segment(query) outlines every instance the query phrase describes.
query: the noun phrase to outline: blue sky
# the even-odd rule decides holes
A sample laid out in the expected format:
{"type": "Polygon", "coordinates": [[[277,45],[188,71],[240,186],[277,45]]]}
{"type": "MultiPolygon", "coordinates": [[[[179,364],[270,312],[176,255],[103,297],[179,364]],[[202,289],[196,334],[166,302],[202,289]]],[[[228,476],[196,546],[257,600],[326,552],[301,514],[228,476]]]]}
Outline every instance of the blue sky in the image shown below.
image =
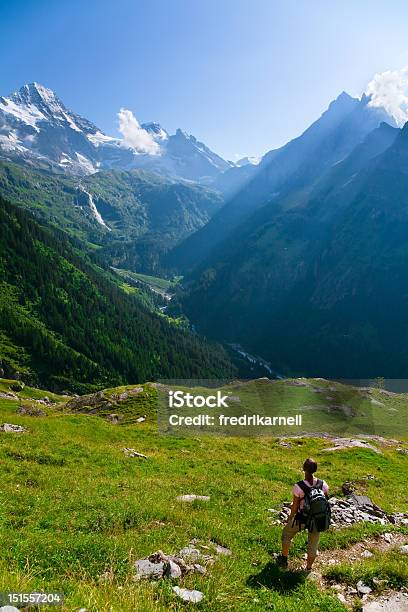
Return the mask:
{"type": "Polygon", "coordinates": [[[363,0],[102,0],[0,0],[0,49],[2,60],[0,94],[6,95],[26,82],[37,81],[55,90],[67,106],[90,119],[109,134],[117,135],[117,113],[121,107],[131,109],[139,121],[156,120],[171,132],[179,127],[193,134],[225,157],[261,154],[297,135],[315,119],[342,90],[359,96],[375,73],[408,65],[408,3],[403,1],[363,0]]]}

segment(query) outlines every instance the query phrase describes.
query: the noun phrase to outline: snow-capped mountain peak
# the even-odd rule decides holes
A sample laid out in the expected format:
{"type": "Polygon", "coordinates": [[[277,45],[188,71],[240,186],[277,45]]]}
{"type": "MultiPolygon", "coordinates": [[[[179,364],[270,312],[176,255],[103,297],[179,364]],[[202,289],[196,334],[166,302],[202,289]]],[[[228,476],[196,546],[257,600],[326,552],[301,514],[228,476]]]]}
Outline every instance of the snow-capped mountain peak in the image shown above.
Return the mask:
{"type": "Polygon", "coordinates": [[[125,143],[124,139],[117,138],[107,135],[92,123],[68,109],[57,95],[50,89],[36,82],[32,82],[6,97],[0,97],[0,156],[13,161],[22,162],[59,172],[81,175],[111,168],[123,169],[142,168],[163,174],[194,180],[217,176],[221,172],[230,167],[230,163],[224,160],[195,138],[179,129],[174,135],[170,135],[158,122],[143,123],[141,127],[151,134],[160,147],[160,155],[141,154],[125,143]]]}
{"type": "Polygon", "coordinates": [[[167,131],[157,122],[149,122],[147,123],[143,123],[141,126],[144,130],[153,135],[156,140],[163,141],[168,139],[169,135],[167,131]]]}

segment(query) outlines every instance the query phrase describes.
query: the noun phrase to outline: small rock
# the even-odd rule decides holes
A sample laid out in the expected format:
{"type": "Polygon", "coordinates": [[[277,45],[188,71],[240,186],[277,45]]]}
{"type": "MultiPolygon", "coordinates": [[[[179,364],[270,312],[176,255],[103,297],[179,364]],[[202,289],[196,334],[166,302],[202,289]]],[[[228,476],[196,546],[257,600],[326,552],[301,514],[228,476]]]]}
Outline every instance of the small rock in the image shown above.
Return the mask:
{"type": "Polygon", "coordinates": [[[403,554],[408,554],[408,544],[407,544],[400,546],[400,552],[403,554]]]}
{"type": "Polygon", "coordinates": [[[109,422],[115,425],[119,423],[122,418],[121,416],[115,413],[114,413],[107,415],[107,417],[106,417],[109,422]]]}
{"type": "Polygon", "coordinates": [[[372,552],[368,550],[364,550],[361,554],[361,556],[365,558],[369,558],[374,556],[372,552]]]}
{"type": "Polygon", "coordinates": [[[188,546],[186,547],[185,547],[179,551],[179,555],[184,561],[192,563],[197,562],[201,559],[202,555],[201,551],[193,546],[188,546]]]}
{"type": "Polygon", "coordinates": [[[344,595],[345,594],[339,593],[338,592],[337,597],[338,599],[341,603],[346,604],[347,601],[344,595]]]}
{"type": "Polygon", "coordinates": [[[173,591],[183,600],[187,602],[196,603],[201,602],[204,596],[202,592],[195,590],[190,590],[176,586],[174,586],[173,591]]]}
{"type": "Polygon", "coordinates": [[[136,419],[136,423],[142,423],[146,421],[146,416],[142,416],[136,419]]]}
{"type": "Polygon", "coordinates": [[[208,501],[210,500],[210,496],[203,495],[189,494],[185,494],[177,497],[176,498],[177,501],[188,502],[192,502],[196,500],[199,501],[208,501]]]}
{"type": "Polygon", "coordinates": [[[322,577],[321,574],[315,571],[311,571],[307,573],[307,580],[314,582],[318,582],[321,578],[322,577]]]}
{"type": "Polygon", "coordinates": [[[3,423],[5,424],[0,425],[0,431],[6,432],[9,433],[23,433],[27,431],[28,430],[24,427],[19,425],[7,423],[3,423]]]}
{"type": "Polygon", "coordinates": [[[16,413],[20,415],[25,415],[30,416],[41,417],[46,416],[46,412],[45,412],[41,409],[35,406],[21,406],[17,409],[16,413]]]}
{"type": "Polygon", "coordinates": [[[157,563],[152,562],[148,559],[140,559],[135,562],[136,571],[135,580],[148,579],[158,579],[163,577],[164,569],[164,562],[161,561],[157,563]]]}
{"type": "Polygon", "coordinates": [[[390,533],[384,533],[382,536],[385,542],[391,544],[393,541],[393,535],[390,533]]]}
{"type": "Polygon", "coordinates": [[[204,574],[206,573],[206,568],[200,564],[196,563],[195,563],[193,567],[194,567],[194,571],[197,573],[204,574]]]}
{"type": "Polygon", "coordinates": [[[126,448],[126,447],[122,449],[122,450],[128,458],[129,457],[137,457],[145,459],[147,459],[147,456],[139,452],[132,448],[126,448]]]}
{"type": "Polygon", "coordinates": [[[165,566],[163,574],[165,578],[179,578],[182,576],[182,572],[181,568],[176,562],[171,559],[169,559],[165,566]]]}
{"type": "Polygon", "coordinates": [[[372,590],[369,586],[365,585],[361,580],[357,583],[357,590],[360,595],[366,595],[372,592],[372,590]]]}
{"type": "Polygon", "coordinates": [[[216,553],[220,555],[229,556],[232,554],[232,551],[229,549],[220,545],[216,545],[216,553]]]}
{"type": "Polygon", "coordinates": [[[15,400],[19,399],[18,398],[14,393],[8,393],[0,392],[0,399],[15,400]]]}

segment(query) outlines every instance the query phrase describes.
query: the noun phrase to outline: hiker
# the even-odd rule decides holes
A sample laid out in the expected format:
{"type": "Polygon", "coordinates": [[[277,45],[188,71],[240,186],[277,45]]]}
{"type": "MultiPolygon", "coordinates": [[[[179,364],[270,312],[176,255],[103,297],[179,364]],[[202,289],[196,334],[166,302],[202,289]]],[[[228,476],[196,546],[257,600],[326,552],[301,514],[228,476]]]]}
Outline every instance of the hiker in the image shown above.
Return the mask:
{"type": "Polygon", "coordinates": [[[293,499],[289,519],[282,532],[282,553],[277,560],[279,566],[285,569],[288,565],[288,555],[291,542],[294,536],[303,529],[308,529],[308,542],[306,571],[311,571],[313,563],[316,557],[320,534],[330,526],[330,506],[328,502],[328,484],[323,480],[317,479],[314,475],[317,470],[317,463],[313,458],[307,458],[303,465],[305,479],[293,485],[293,499]]]}

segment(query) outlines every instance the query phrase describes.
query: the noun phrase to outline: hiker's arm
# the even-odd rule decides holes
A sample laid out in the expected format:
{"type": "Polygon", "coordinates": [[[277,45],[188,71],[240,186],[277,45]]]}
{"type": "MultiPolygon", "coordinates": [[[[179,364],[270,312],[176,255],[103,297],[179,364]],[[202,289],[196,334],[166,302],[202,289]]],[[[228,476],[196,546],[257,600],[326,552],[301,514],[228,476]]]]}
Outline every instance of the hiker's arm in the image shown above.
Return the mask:
{"type": "Polygon", "coordinates": [[[294,495],[293,494],[293,498],[291,508],[291,516],[295,515],[298,511],[300,506],[300,498],[294,495]]]}

